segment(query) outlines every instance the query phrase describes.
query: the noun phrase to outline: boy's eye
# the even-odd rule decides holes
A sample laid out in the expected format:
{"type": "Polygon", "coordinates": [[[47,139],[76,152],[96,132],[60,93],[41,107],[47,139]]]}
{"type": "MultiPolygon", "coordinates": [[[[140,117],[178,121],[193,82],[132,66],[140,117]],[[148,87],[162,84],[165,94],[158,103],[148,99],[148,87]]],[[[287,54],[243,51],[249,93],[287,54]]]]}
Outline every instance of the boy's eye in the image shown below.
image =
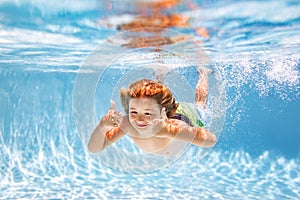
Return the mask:
{"type": "Polygon", "coordinates": [[[146,116],[151,116],[153,114],[149,113],[145,113],[146,116]]]}
{"type": "Polygon", "coordinates": [[[137,114],[137,111],[131,111],[130,114],[137,114]]]}

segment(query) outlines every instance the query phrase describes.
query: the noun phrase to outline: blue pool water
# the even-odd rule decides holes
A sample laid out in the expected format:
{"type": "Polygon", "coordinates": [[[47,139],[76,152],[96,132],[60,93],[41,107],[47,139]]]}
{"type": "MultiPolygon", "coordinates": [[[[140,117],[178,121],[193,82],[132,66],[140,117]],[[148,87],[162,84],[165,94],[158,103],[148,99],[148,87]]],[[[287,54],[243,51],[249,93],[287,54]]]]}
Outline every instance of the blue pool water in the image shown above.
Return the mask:
{"type": "MultiPolygon", "coordinates": [[[[122,60],[116,52],[109,54],[100,44],[119,33],[115,26],[103,26],[103,20],[121,15],[121,18],[130,17],[136,14],[134,6],[123,1],[59,1],[37,1],[33,0],[15,1],[1,0],[0,5],[0,199],[172,199],[300,199],[300,148],[299,144],[300,136],[299,120],[300,106],[300,2],[291,0],[267,1],[197,1],[198,7],[192,11],[185,6],[171,10],[193,18],[191,28],[174,28],[173,30],[183,34],[191,35],[202,41],[201,46],[208,56],[224,87],[226,107],[225,122],[221,124],[222,130],[218,135],[217,145],[205,156],[201,156],[201,150],[192,146],[177,159],[158,169],[141,173],[142,169],[152,165],[155,160],[147,160],[148,164],[139,166],[139,171],[117,169],[112,165],[107,165],[111,160],[119,166],[129,161],[124,157],[116,157],[112,152],[105,154],[106,163],[95,155],[89,154],[86,149],[86,138],[78,127],[78,120],[86,124],[92,114],[80,109],[81,118],[77,115],[75,93],[78,86],[78,76],[84,74],[94,75],[95,71],[84,71],[83,67],[97,49],[110,58],[122,60]],[[209,39],[195,35],[194,27],[206,27],[210,35],[209,39]]],[[[93,92],[97,119],[109,107],[109,100],[113,92],[108,89],[117,77],[120,77],[120,68],[110,67],[93,92]]],[[[130,151],[135,148],[126,137],[119,145],[130,151]]],[[[193,83],[193,71],[178,71],[193,83]]],[[[141,58],[137,55],[132,62],[140,63],[141,58]]],[[[90,80],[88,75],[84,83],[88,89],[90,80]]]]}

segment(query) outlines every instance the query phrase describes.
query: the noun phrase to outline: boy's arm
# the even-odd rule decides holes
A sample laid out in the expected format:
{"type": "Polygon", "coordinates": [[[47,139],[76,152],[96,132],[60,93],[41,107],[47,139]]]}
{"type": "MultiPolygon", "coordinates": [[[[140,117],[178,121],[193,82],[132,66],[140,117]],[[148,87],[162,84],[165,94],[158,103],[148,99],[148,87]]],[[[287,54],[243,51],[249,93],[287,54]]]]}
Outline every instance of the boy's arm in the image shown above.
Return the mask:
{"type": "Polygon", "coordinates": [[[108,129],[104,126],[101,125],[101,123],[99,123],[94,130],[89,141],[88,148],[89,151],[93,153],[96,153],[103,150],[110,145],[115,142],[119,139],[125,135],[125,132],[120,129],[122,128],[117,127],[108,129]]]}
{"type": "Polygon", "coordinates": [[[161,136],[165,136],[167,137],[185,141],[202,147],[213,147],[216,143],[216,135],[207,130],[203,128],[197,127],[191,127],[187,125],[182,125],[170,123],[167,123],[163,128],[160,133],[161,136]]]}
{"type": "Polygon", "coordinates": [[[110,109],[107,114],[103,117],[98,125],[97,125],[92,134],[88,145],[88,150],[93,153],[96,153],[104,149],[125,135],[125,132],[119,127],[124,127],[124,119],[119,111],[115,111],[114,107],[114,103],[112,100],[110,109]]]}

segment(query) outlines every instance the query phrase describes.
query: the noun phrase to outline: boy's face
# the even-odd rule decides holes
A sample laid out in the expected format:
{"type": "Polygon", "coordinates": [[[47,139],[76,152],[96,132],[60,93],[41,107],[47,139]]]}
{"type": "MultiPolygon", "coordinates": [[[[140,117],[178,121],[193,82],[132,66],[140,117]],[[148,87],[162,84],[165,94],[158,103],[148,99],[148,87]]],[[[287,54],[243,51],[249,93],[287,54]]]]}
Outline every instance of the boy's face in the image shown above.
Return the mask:
{"type": "Polygon", "coordinates": [[[153,126],[153,120],[162,118],[161,111],[161,106],[157,104],[157,103],[154,99],[145,97],[141,97],[143,98],[134,98],[130,99],[129,104],[129,120],[131,124],[139,133],[143,134],[143,133],[148,135],[157,134],[152,132],[154,131],[152,130],[157,130],[153,126]]]}

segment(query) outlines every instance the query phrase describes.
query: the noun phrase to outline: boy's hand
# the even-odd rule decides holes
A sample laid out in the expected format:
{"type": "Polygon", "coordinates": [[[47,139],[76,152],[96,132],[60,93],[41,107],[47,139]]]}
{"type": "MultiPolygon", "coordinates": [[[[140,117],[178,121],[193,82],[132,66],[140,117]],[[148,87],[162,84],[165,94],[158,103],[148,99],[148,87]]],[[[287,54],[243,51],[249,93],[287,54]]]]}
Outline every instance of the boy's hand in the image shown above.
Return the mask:
{"type": "Polygon", "coordinates": [[[157,119],[153,120],[153,133],[155,133],[155,134],[159,132],[160,132],[160,131],[163,127],[167,121],[168,119],[166,113],[165,108],[162,108],[161,115],[162,113],[162,117],[161,119],[157,119]]]}
{"type": "Polygon", "coordinates": [[[118,127],[121,121],[122,117],[121,113],[115,110],[114,106],[116,105],[114,103],[111,99],[111,104],[110,109],[107,114],[103,117],[100,123],[100,125],[110,127],[118,127]]]}

